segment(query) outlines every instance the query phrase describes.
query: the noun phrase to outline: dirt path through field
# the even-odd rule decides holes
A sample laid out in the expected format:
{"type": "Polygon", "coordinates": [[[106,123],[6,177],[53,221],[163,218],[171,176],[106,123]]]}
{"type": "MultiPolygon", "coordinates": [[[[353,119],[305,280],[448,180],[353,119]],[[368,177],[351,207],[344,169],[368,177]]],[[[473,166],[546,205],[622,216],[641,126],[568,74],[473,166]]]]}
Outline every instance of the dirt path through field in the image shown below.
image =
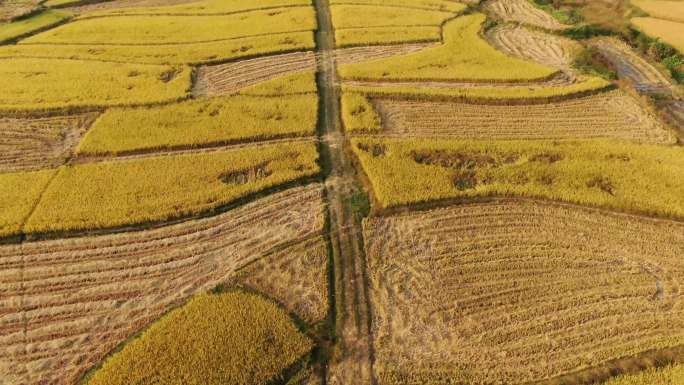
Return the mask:
{"type": "Polygon", "coordinates": [[[329,385],[366,384],[373,384],[371,340],[370,335],[370,314],[366,283],[367,279],[361,225],[350,204],[355,184],[355,170],[348,154],[345,150],[345,139],[340,120],[340,104],[339,91],[336,87],[334,37],[328,0],[315,1],[319,28],[316,34],[317,52],[320,58],[318,62],[318,87],[321,103],[320,114],[321,158],[327,177],[325,185],[329,205],[330,235],[334,260],[335,298],[335,326],[336,348],[329,362],[327,380],[329,385]]]}

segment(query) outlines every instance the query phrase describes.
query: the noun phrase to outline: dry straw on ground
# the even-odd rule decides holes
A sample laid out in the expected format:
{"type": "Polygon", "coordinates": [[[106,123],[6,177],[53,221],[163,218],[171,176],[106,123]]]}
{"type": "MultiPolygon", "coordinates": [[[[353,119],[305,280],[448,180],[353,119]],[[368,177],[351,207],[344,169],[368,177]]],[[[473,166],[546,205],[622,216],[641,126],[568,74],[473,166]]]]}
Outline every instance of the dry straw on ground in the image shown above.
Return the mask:
{"type": "Polygon", "coordinates": [[[376,380],[382,385],[414,383],[441,384],[455,380],[474,385],[499,383],[524,384],[603,364],[610,360],[650,350],[677,346],[684,343],[684,307],[680,294],[684,273],[684,225],[679,222],[660,221],[543,202],[498,200],[489,203],[469,204],[426,212],[367,219],[364,226],[373,314],[376,380]]]}
{"type": "MultiPolygon", "coordinates": [[[[321,185],[314,184],[281,192],[217,216],[144,231],[0,246],[0,347],[0,379],[15,379],[16,383],[73,385],[83,372],[99,361],[112,349],[173,307],[196,293],[210,289],[234,276],[235,272],[264,256],[272,259],[289,249],[293,255],[283,256],[286,260],[300,261],[298,244],[320,237],[324,224],[324,207],[321,185]]],[[[320,282],[303,284],[301,288],[317,288],[320,282]]],[[[318,294],[299,291],[306,299],[318,294]]],[[[292,298],[289,292],[283,298],[292,298]]]]}

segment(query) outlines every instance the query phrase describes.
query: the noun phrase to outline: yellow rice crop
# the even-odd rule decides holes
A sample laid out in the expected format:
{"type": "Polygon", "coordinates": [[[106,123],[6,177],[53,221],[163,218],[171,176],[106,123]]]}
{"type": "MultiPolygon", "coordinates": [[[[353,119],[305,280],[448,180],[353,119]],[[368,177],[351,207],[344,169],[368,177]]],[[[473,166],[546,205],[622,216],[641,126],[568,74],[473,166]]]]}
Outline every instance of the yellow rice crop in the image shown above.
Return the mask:
{"type": "Polygon", "coordinates": [[[346,0],[330,0],[330,5],[343,4],[361,4],[381,6],[406,7],[407,8],[418,9],[435,10],[455,13],[463,11],[467,6],[464,4],[448,0],[352,0],[354,1],[346,0]]]}
{"type": "Polygon", "coordinates": [[[233,0],[229,1],[223,0],[205,0],[169,6],[145,7],[123,8],[102,11],[88,12],[80,18],[86,18],[94,16],[115,15],[132,15],[151,14],[155,15],[160,14],[172,15],[176,14],[181,15],[220,14],[244,12],[252,10],[267,9],[279,7],[296,6],[311,6],[311,0],[233,0]]]}
{"type": "Polygon", "coordinates": [[[421,10],[391,6],[386,7],[371,5],[344,5],[331,5],[332,20],[335,29],[354,28],[382,27],[387,26],[438,26],[444,21],[454,15],[450,12],[427,10],[421,10]],[[358,16],[363,14],[363,18],[358,16]]]}
{"type": "Polygon", "coordinates": [[[194,43],[159,45],[113,45],[101,44],[96,46],[90,45],[68,44],[23,44],[0,46],[0,58],[37,57],[83,59],[111,61],[122,61],[130,63],[171,64],[200,64],[224,61],[228,59],[236,59],[249,56],[298,50],[309,50],[315,47],[312,31],[291,32],[244,38],[194,43]]]}
{"type": "Polygon", "coordinates": [[[191,70],[186,67],[176,67],[156,65],[129,64],[91,61],[34,59],[0,59],[0,77],[2,81],[2,93],[0,93],[0,110],[12,111],[70,107],[132,105],[163,102],[177,100],[186,96],[190,86],[191,70]]]}
{"type": "Polygon", "coordinates": [[[360,93],[342,93],[341,102],[342,118],[345,130],[352,133],[358,132],[365,133],[372,133],[381,130],[381,119],[375,109],[365,96],[360,93]]]}
{"type": "Polygon", "coordinates": [[[433,48],[427,48],[416,53],[373,61],[374,62],[343,65],[338,68],[342,77],[352,79],[413,80],[465,80],[488,81],[524,81],[544,79],[558,72],[553,68],[511,57],[497,50],[487,43],[479,34],[481,28],[486,19],[481,13],[458,17],[444,25],[444,44],[433,48]]]}
{"type": "Polygon", "coordinates": [[[56,170],[44,170],[40,171],[15,173],[11,174],[0,174],[0,236],[7,236],[14,235],[20,232],[21,227],[26,218],[32,210],[49,181],[53,177],[56,170]]]}
{"type": "Polygon", "coordinates": [[[71,17],[70,13],[62,11],[47,10],[29,18],[6,24],[0,24],[0,43],[10,40],[15,39],[19,37],[61,22],[71,17]]]}
{"type": "Polygon", "coordinates": [[[354,150],[371,182],[377,200],[383,208],[449,198],[467,198],[497,195],[535,197],[666,216],[684,217],[684,150],[680,148],[602,140],[578,142],[523,141],[403,140],[365,139],[352,140],[354,150]]]}
{"type": "Polygon", "coordinates": [[[222,294],[197,296],[186,305],[169,313],[111,357],[86,381],[86,385],[151,385],[155,384],[176,385],[217,385],[232,384],[255,385],[268,383],[278,377],[280,373],[293,364],[312,349],[313,342],[300,332],[285,312],[273,303],[253,294],[230,292],[222,294]]]}
{"type": "Polygon", "coordinates": [[[93,18],[76,21],[34,36],[23,41],[26,44],[36,43],[83,44],[122,44],[147,45],[203,42],[296,31],[310,31],[316,28],[315,14],[311,7],[295,7],[276,10],[260,11],[251,12],[245,15],[165,16],[128,16],[93,18]]]}
{"type": "Polygon", "coordinates": [[[80,143],[78,151],[82,153],[113,153],[149,149],[183,147],[295,136],[314,135],[317,121],[317,96],[313,94],[301,95],[275,98],[267,97],[238,96],[201,99],[159,107],[153,107],[110,109],[99,118],[80,143]]]}
{"type": "Polygon", "coordinates": [[[340,29],[335,30],[335,40],[338,47],[359,46],[402,43],[439,41],[441,36],[441,28],[437,26],[420,26],[416,27],[392,27],[370,28],[362,28],[340,29]]]}
{"type": "MultiPolygon", "coordinates": [[[[255,192],[300,178],[319,173],[317,149],[313,143],[293,143],[215,152],[197,153],[85,164],[63,167],[45,192],[36,209],[25,225],[24,232],[45,232],[104,228],[160,221],[206,212],[255,192]]],[[[8,185],[8,189],[19,189],[22,185],[8,185]]]]}
{"type": "Polygon", "coordinates": [[[672,365],[661,368],[654,368],[645,370],[637,374],[633,374],[621,375],[604,383],[603,385],[673,385],[684,384],[684,365],[678,364],[680,365],[672,365]]]}
{"type": "Polygon", "coordinates": [[[258,84],[241,89],[239,94],[243,95],[258,96],[276,96],[291,95],[317,92],[317,88],[315,76],[315,72],[309,71],[279,77],[274,79],[262,82],[258,84]]]}
{"type": "MultiPolygon", "coordinates": [[[[680,1],[666,0],[631,0],[631,3],[646,12],[652,17],[661,19],[684,22],[684,2],[680,1]]],[[[680,34],[682,31],[680,28],[680,34]]]]}
{"type": "Polygon", "coordinates": [[[684,23],[647,17],[639,17],[631,19],[631,22],[640,30],[644,33],[653,37],[658,38],[674,47],[679,51],[684,52],[684,23]]]}

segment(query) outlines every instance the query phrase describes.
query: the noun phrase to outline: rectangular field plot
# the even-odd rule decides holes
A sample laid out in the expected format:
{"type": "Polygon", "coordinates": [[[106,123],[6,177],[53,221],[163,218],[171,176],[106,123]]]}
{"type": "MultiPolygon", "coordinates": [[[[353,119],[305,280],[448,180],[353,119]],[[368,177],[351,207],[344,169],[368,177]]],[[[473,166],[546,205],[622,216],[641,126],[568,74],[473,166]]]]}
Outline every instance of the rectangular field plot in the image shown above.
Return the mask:
{"type": "Polygon", "coordinates": [[[119,61],[134,63],[163,64],[201,64],[219,62],[270,53],[284,52],[313,49],[315,45],[312,31],[290,32],[261,36],[204,42],[160,45],[108,45],[104,44],[90,45],[68,44],[21,44],[5,46],[0,46],[0,58],[27,58],[36,57],[81,59],[86,60],[119,61]]]}
{"type": "Polygon", "coordinates": [[[145,157],[134,159],[83,164],[61,167],[23,229],[28,233],[56,232],[107,228],[162,221],[206,212],[262,190],[319,173],[317,149],[312,142],[297,143],[174,155],[145,157]]]}
{"type": "Polygon", "coordinates": [[[681,52],[684,52],[684,30],[684,22],[678,22],[647,17],[640,17],[631,19],[631,22],[642,32],[652,37],[657,38],[672,46],[681,52]]]}
{"type": "Polygon", "coordinates": [[[61,108],[90,108],[100,106],[133,105],[174,101],[184,98],[189,90],[192,72],[189,68],[155,65],[130,64],[90,61],[35,59],[0,59],[0,76],[3,80],[3,91],[0,95],[0,110],[9,112],[61,108]]]}
{"type": "Polygon", "coordinates": [[[20,37],[49,27],[57,24],[69,18],[71,14],[67,12],[48,10],[26,19],[6,24],[0,24],[0,43],[11,41],[20,37]]]}
{"type": "MultiPolygon", "coordinates": [[[[311,0],[236,0],[229,1],[221,0],[205,0],[201,1],[191,0],[180,1],[180,0],[164,1],[172,4],[161,6],[130,6],[104,10],[99,10],[87,11],[82,14],[81,18],[97,17],[109,15],[143,15],[147,14],[154,15],[197,15],[220,14],[241,13],[256,10],[298,6],[311,6],[311,0]],[[177,1],[179,4],[173,5],[173,1],[177,1]]],[[[125,1],[118,1],[122,6],[125,1]]],[[[146,0],[138,1],[140,4],[146,0]]],[[[102,5],[106,7],[106,3],[102,5]]],[[[118,3],[115,1],[111,3],[118,3]]]]}
{"type": "Polygon", "coordinates": [[[13,236],[18,234],[27,218],[35,207],[42,193],[55,174],[57,170],[42,170],[44,171],[25,172],[10,174],[4,174],[0,173],[0,237],[13,236]]]}
{"type": "Polygon", "coordinates": [[[257,11],[244,15],[208,16],[135,16],[107,17],[79,20],[23,40],[23,44],[41,43],[58,44],[123,44],[144,45],[188,43],[212,41],[296,31],[309,31],[315,28],[314,10],[309,7],[298,7],[272,11],[257,11]]]}
{"type": "MultiPolygon", "coordinates": [[[[584,379],[581,370],[607,365],[609,361],[649,351],[675,347],[684,343],[684,304],[679,291],[684,277],[684,225],[678,222],[660,221],[564,205],[531,201],[495,200],[489,203],[469,204],[426,212],[368,219],[364,223],[373,325],[376,379],[379,385],[460,383],[472,385],[506,384],[511,385],[528,384],[579,371],[575,380],[584,379]]],[[[623,382],[638,385],[673,384],[680,382],[623,382]]]]}
{"type": "Polygon", "coordinates": [[[274,283],[271,293],[301,317],[320,317],[319,306],[326,306],[318,291],[326,285],[324,269],[313,245],[323,232],[325,209],[321,184],[313,184],[284,191],[213,217],[188,221],[151,230],[0,246],[0,347],[0,378],[11,384],[37,384],[72,385],[77,383],[83,373],[101,360],[115,347],[146,327],[151,322],[197,293],[207,291],[236,277],[237,270],[246,269],[240,276],[261,289],[260,278],[269,275],[248,275],[250,266],[264,258],[271,262],[270,269],[286,272],[293,267],[303,265],[310,269],[305,275],[317,281],[308,283],[300,273],[285,279],[282,283],[297,281],[291,291],[274,283]]]}
{"type": "Polygon", "coordinates": [[[667,216],[684,217],[684,151],[681,147],[635,144],[629,142],[601,140],[564,142],[546,141],[484,141],[409,139],[385,139],[357,138],[352,140],[353,149],[370,181],[377,203],[383,208],[449,199],[462,199],[491,196],[513,196],[536,197],[623,210],[667,216]]]}
{"type": "Polygon", "coordinates": [[[469,139],[569,139],[616,138],[648,143],[674,143],[676,138],[629,96],[621,91],[612,91],[607,93],[555,103],[508,106],[496,106],[450,102],[404,101],[388,99],[380,99],[373,101],[381,116],[384,127],[383,134],[410,137],[414,136],[451,137],[469,139]]]}
{"type": "Polygon", "coordinates": [[[207,98],[158,107],[147,107],[132,109],[110,109],[102,115],[84,137],[78,148],[80,154],[104,153],[121,153],[159,149],[186,148],[291,137],[312,136],[315,132],[318,114],[318,99],[315,93],[294,96],[272,97],[240,96],[207,98]]]}

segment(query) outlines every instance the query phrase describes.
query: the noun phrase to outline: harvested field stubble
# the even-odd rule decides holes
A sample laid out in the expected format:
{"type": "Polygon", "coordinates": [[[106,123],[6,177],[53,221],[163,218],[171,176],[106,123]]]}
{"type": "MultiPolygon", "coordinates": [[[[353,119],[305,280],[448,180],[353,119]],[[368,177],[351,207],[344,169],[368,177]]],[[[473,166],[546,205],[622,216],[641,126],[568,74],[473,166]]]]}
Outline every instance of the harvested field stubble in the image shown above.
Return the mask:
{"type": "Polygon", "coordinates": [[[309,51],[262,57],[223,64],[200,67],[197,71],[193,94],[200,96],[214,96],[234,93],[243,88],[289,74],[314,71],[316,67],[316,59],[313,52],[309,51]]]}
{"type": "Polygon", "coordinates": [[[491,0],[485,2],[484,9],[494,15],[506,22],[516,22],[525,24],[550,30],[559,30],[568,27],[560,23],[549,14],[540,9],[536,8],[527,0],[491,0]]]}
{"type": "Polygon", "coordinates": [[[604,364],[613,359],[630,356],[653,349],[673,347],[684,343],[684,310],[680,293],[684,272],[684,225],[678,222],[660,221],[544,202],[497,200],[491,202],[396,216],[367,219],[364,223],[364,236],[368,260],[377,378],[380,385],[416,383],[424,384],[463,383],[475,385],[529,383],[604,364]]]}
{"type": "Polygon", "coordinates": [[[335,54],[336,64],[348,64],[361,62],[414,53],[435,45],[432,43],[410,43],[408,44],[392,45],[364,46],[358,47],[342,48],[335,50],[335,54]]]}
{"type": "Polygon", "coordinates": [[[374,100],[374,104],[382,117],[384,127],[383,134],[402,136],[443,136],[467,139],[566,139],[609,138],[626,139],[647,143],[659,143],[670,144],[675,142],[676,138],[629,96],[621,91],[613,91],[606,93],[554,103],[510,106],[500,106],[469,104],[453,102],[426,102],[383,99],[374,100]]]}
{"type": "Polygon", "coordinates": [[[235,281],[253,290],[261,292],[283,304],[287,310],[297,315],[309,323],[321,322],[328,314],[328,297],[327,274],[328,255],[327,244],[325,238],[318,236],[278,250],[260,259],[240,270],[236,274],[235,281]]]}
{"type": "Polygon", "coordinates": [[[0,23],[4,22],[8,22],[13,19],[26,15],[32,12],[37,8],[39,4],[39,0],[3,0],[0,4],[0,23]]]}
{"type": "Polygon", "coordinates": [[[256,295],[234,291],[215,295],[202,294],[194,298],[186,305],[169,313],[105,361],[102,367],[87,380],[87,385],[128,385],[132,384],[149,385],[159,384],[172,385],[203,384],[208,385],[242,384],[247,385],[260,385],[278,379],[284,371],[312,349],[314,343],[299,331],[287,314],[275,304],[256,295]]]}
{"type": "Polygon", "coordinates": [[[58,174],[43,195],[24,228],[25,233],[36,233],[90,230],[153,223],[206,213],[262,190],[315,175],[319,172],[317,148],[313,142],[303,142],[272,145],[257,147],[162,156],[153,156],[127,160],[82,164],[60,168],[58,174]]]}
{"type": "Polygon", "coordinates": [[[491,43],[496,47],[504,52],[516,57],[531,60],[535,62],[553,67],[561,70],[568,75],[572,75],[572,64],[576,55],[583,48],[577,42],[569,39],[554,35],[531,30],[521,26],[501,25],[487,31],[486,35],[491,43]]]}
{"type": "Polygon", "coordinates": [[[641,213],[684,218],[684,149],[611,140],[571,141],[487,141],[353,138],[353,149],[370,181],[380,209],[447,199],[463,199],[492,196],[512,196],[535,197],[641,213]]]}
{"type": "Polygon", "coordinates": [[[60,116],[44,118],[28,118],[22,119],[0,118],[0,172],[13,172],[55,167],[63,164],[71,154],[72,150],[80,140],[82,135],[91,125],[96,118],[98,114],[82,114],[80,115],[60,116]]]}
{"type": "MultiPolygon", "coordinates": [[[[321,185],[316,184],[287,190],[216,216],[145,231],[0,246],[0,346],[0,378],[17,378],[17,383],[71,385],[88,369],[100,360],[112,349],[173,307],[196,293],[211,289],[220,283],[231,279],[237,270],[264,256],[272,255],[288,247],[295,254],[302,250],[295,245],[321,235],[324,223],[324,207],[321,185]]],[[[294,255],[287,258],[299,259],[294,255]]]]}

